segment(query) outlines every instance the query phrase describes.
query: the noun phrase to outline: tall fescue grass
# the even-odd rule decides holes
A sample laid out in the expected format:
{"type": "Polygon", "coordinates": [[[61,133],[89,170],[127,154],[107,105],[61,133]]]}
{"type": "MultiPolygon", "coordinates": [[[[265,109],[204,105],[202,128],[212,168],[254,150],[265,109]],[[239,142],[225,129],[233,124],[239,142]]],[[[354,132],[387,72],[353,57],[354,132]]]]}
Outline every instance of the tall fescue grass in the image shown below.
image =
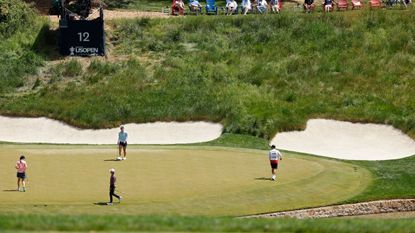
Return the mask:
{"type": "Polygon", "coordinates": [[[413,91],[415,70],[415,15],[413,9],[398,11],[371,11],[335,12],[331,14],[312,14],[286,13],[279,15],[256,15],[229,17],[193,17],[162,19],[142,19],[117,21],[110,23],[113,30],[107,31],[113,53],[130,59],[117,62],[94,61],[80,77],[86,84],[70,82],[64,85],[45,86],[40,92],[22,97],[22,99],[5,101],[1,111],[10,114],[47,115],[83,127],[111,127],[123,122],[207,120],[222,122],[225,126],[225,132],[252,135],[269,139],[278,131],[304,128],[307,119],[319,117],[353,121],[382,123],[394,125],[415,138],[415,104],[413,91]]]}
{"type": "Polygon", "coordinates": [[[0,0],[0,95],[4,93],[13,91],[16,88],[24,85],[24,76],[27,74],[35,73],[38,67],[43,61],[31,48],[33,41],[36,36],[36,32],[40,27],[39,17],[35,14],[34,10],[29,7],[22,0],[0,0]]]}
{"type": "Polygon", "coordinates": [[[35,21],[34,20],[36,17],[34,10],[26,5],[24,1],[16,0],[0,0],[0,36],[3,38],[7,38],[20,31],[23,29],[26,29],[35,25],[35,21]]]}

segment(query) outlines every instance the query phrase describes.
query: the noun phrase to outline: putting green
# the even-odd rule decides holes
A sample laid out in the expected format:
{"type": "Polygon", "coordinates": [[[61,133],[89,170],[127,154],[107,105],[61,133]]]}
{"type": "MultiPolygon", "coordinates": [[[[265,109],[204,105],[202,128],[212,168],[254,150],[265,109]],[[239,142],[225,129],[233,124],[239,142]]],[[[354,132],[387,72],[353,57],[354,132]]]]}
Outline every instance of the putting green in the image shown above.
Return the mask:
{"type": "Polygon", "coordinates": [[[113,147],[97,146],[57,146],[35,145],[0,145],[0,212],[86,214],[169,214],[192,215],[242,215],[326,205],[346,200],[364,190],[370,182],[370,173],[363,168],[339,161],[290,153],[285,153],[281,163],[277,182],[269,181],[270,171],[266,151],[200,147],[129,147],[128,160],[120,162],[112,161],[116,152],[113,147]],[[26,154],[28,163],[29,189],[26,193],[16,192],[16,182],[14,165],[20,153],[26,154]],[[111,206],[94,205],[94,203],[108,201],[109,168],[115,168],[118,181],[117,187],[124,199],[122,204],[111,206]]]}

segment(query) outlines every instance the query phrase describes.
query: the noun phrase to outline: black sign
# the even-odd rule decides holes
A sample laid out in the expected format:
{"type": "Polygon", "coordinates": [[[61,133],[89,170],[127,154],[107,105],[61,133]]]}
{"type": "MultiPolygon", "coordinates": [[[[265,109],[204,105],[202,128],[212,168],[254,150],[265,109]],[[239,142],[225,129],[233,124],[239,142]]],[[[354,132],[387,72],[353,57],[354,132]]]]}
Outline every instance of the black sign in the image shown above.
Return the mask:
{"type": "Polygon", "coordinates": [[[98,18],[93,20],[60,19],[59,36],[59,45],[61,54],[67,56],[98,56],[96,55],[105,56],[105,45],[104,24],[103,17],[98,18]]]}

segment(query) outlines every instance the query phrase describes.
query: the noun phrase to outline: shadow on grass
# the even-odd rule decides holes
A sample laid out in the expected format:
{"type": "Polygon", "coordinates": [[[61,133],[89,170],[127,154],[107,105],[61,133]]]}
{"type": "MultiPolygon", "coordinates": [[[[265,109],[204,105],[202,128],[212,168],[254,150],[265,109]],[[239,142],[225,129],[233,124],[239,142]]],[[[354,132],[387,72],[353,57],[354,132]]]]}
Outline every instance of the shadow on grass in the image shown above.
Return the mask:
{"type": "Polygon", "coordinates": [[[255,178],[255,180],[266,181],[272,181],[272,179],[271,178],[263,177],[257,177],[259,178],[255,178]]]}
{"type": "Polygon", "coordinates": [[[95,204],[93,205],[103,206],[116,205],[120,203],[114,202],[111,204],[110,204],[107,202],[97,202],[92,204],[95,204]]]}
{"type": "Polygon", "coordinates": [[[32,205],[35,207],[45,207],[49,206],[45,204],[42,204],[38,205],[32,205]]]}
{"type": "Polygon", "coordinates": [[[93,205],[103,206],[107,206],[107,202],[97,202],[92,204],[95,204],[93,205]]]}
{"type": "Polygon", "coordinates": [[[38,54],[44,57],[45,59],[50,61],[62,59],[60,58],[64,57],[59,54],[58,40],[59,33],[58,29],[52,30],[54,29],[50,29],[49,25],[45,24],[40,30],[34,43],[32,46],[32,50],[36,52],[38,54]]]}
{"type": "Polygon", "coordinates": [[[102,161],[111,162],[119,162],[122,160],[112,159],[106,159],[102,161]]]}
{"type": "Polygon", "coordinates": [[[10,189],[8,190],[3,190],[3,192],[20,192],[16,189],[10,189]]]}

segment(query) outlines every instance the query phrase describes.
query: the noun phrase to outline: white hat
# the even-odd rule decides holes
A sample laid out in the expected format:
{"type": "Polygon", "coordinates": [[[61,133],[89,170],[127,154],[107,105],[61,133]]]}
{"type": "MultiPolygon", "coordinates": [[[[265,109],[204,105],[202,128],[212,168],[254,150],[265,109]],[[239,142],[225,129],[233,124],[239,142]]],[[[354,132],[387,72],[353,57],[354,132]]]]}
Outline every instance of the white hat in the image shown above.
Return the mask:
{"type": "Polygon", "coordinates": [[[115,169],[113,168],[109,170],[111,173],[115,173],[115,169]]]}

